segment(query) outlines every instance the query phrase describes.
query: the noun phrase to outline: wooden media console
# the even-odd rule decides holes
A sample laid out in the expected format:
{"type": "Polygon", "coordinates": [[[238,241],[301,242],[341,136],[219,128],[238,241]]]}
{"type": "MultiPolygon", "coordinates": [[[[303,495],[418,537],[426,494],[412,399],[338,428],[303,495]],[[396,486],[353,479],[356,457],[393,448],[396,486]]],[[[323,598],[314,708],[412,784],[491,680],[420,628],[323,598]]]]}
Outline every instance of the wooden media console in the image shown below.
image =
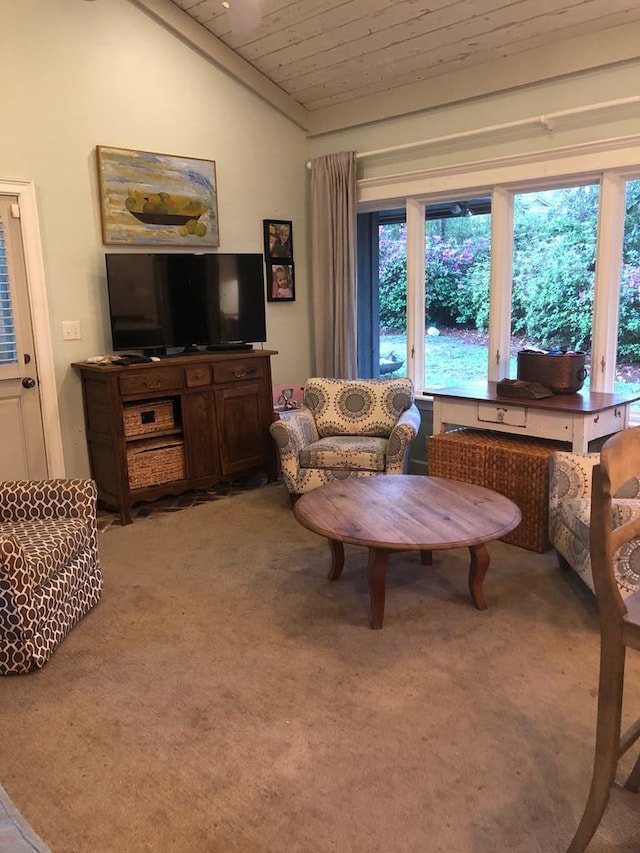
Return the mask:
{"type": "Polygon", "coordinates": [[[163,359],[159,361],[125,366],[82,363],[73,364],[81,376],[87,440],[91,473],[98,486],[98,497],[106,505],[118,510],[123,524],[131,523],[130,509],[133,504],[195,489],[204,489],[222,481],[264,470],[270,479],[276,478],[275,447],[268,429],[274,417],[270,358],[275,352],[261,350],[210,354],[201,353],[163,359]]]}

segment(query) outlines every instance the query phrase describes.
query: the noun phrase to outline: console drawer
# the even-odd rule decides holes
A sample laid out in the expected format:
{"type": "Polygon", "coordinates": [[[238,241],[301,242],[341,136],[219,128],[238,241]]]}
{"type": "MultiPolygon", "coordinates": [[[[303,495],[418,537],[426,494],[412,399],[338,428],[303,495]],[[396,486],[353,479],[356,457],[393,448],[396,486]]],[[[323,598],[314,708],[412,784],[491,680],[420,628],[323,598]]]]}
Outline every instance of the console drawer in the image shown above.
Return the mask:
{"type": "Polygon", "coordinates": [[[600,434],[606,434],[613,433],[625,428],[625,422],[626,412],[624,406],[615,406],[615,407],[603,410],[597,413],[591,415],[586,423],[596,425],[600,434]]]}
{"type": "Polygon", "coordinates": [[[187,388],[199,387],[207,385],[211,383],[211,376],[209,366],[205,365],[198,366],[185,368],[185,383],[187,388]]]}
{"type": "Polygon", "coordinates": [[[263,358],[246,358],[230,360],[213,366],[214,383],[218,384],[245,379],[265,378],[265,363],[263,358]]]}
{"type": "Polygon", "coordinates": [[[145,394],[150,392],[180,389],[181,385],[181,370],[176,367],[169,367],[144,370],[138,370],[119,376],[119,383],[120,393],[124,395],[137,394],[145,394]]]}
{"type": "Polygon", "coordinates": [[[478,422],[501,424],[520,427],[526,427],[527,423],[527,408],[522,406],[512,407],[499,404],[478,402],[477,417],[478,422]]]}

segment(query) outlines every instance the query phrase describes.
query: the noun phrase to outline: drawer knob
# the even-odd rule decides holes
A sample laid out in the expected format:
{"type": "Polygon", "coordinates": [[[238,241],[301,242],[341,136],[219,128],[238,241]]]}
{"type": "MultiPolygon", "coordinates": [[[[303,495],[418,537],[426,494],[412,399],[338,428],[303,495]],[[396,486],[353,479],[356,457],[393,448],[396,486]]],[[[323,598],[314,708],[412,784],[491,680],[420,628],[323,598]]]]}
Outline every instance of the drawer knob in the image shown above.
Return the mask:
{"type": "Polygon", "coordinates": [[[234,373],[235,378],[242,378],[246,376],[251,375],[256,373],[256,368],[239,368],[234,373]]]}
{"type": "Polygon", "coordinates": [[[149,380],[145,380],[143,384],[146,388],[151,389],[155,389],[159,387],[160,387],[160,381],[158,380],[153,381],[149,380]]]}

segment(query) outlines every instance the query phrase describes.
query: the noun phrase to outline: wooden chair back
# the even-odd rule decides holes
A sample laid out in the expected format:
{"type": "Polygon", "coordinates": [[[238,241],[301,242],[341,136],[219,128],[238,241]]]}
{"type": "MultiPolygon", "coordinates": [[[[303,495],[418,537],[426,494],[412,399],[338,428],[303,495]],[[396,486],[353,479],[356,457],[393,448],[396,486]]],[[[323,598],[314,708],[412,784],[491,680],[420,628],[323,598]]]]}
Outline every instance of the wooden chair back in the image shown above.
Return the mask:
{"type": "MultiPolygon", "coordinates": [[[[589,795],[580,823],[566,853],[584,853],[597,829],[604,814],[615,779],[619,758],[640,738],[640,719],[621,734],[626,647],[640,649],[640,590],[623,599],[616,578],[615,569],[639,551],[640,518],[636,507],[614,502],[625,492],[624,487],[640,474],[640,427],[621,431],[606,442],[601,451],[599,464],[593,468],[590,527],[591,562],[600,623],[600,661],[595,756],[589,795]]],[[[625,783],[626,789],[636,792],[640,789],[640,758],[638,758],[625,783]]]]}
{"type": "MultiPolygon", "coordinates": [[[[622,597],[615,577],[614,564],[614,555],[628,543],[640,535],[640,516],[618,523],[617,514],[614,510],[614,498],[629,481],[640,474],[640,427],[625,430],[615,435],[606,442],[601,451],[599,464],[594,467],[591,503],[590,535],[593,578],[599,613],[601,629],[607,633],[616,630],[629,616],[629,607],[635,611],[633,598],[626,601],[622,597]]],[[[634,643],[626,643],[638,648],[634,643]]]]}

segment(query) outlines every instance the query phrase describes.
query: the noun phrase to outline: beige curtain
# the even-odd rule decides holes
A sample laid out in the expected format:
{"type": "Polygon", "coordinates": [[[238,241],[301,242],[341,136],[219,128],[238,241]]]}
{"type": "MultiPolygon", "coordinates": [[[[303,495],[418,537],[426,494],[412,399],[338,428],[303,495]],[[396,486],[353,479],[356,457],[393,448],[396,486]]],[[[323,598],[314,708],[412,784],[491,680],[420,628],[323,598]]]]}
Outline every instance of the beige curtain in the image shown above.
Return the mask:
{"type": "Polygon", "coordinates": [[[311,162],[311,193],[312,279],[314,321],[315,371],[319,376],[351,379],[357,377],[356,330],[356,152],[341,152],[320,157],[311,162]]]}

